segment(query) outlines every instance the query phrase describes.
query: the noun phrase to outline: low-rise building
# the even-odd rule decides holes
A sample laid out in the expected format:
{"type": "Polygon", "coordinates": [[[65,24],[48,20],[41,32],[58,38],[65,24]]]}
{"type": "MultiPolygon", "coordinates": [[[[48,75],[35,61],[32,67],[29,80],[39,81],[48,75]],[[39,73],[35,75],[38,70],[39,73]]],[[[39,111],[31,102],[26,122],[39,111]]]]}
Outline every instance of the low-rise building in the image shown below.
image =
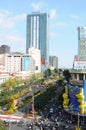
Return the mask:
{"type": "Polygon", "coordinates": [[[23,71],[28,71],[30,75],[31,74],[34,74],[35,65],[34,60],[31,56],[28,55],[30,54],[0,54],[0,67],[1,65],[0,71],[2,72],[6,72],[11,74],[14,73],[23,72],[21,71],[25,72],[23,71]]]}
{"type": "Polygon", "coordinates": [[[10,53],[10,47],[7,45],[1,45],[0,50],[0,54],[10,53]]]}
{"type": "Polygon", "coordinates": [[[54,56],[49,56],[49,65],[54,68],[58,68],[58,57],[54,56]]]}

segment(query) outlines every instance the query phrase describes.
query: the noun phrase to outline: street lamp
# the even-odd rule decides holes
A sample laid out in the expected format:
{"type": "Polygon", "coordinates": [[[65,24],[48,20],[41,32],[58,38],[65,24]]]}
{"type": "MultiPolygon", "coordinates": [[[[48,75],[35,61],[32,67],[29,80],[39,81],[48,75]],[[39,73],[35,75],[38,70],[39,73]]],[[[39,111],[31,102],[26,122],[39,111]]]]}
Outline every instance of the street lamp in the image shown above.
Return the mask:
{"type": "Polygon", "coordinates": [[[32,130],[34,130],[34,120],[35,118],[34,113],[35,115],[34,106],[34,93],[33,91],[32,100],[32,109],[33,121],[32,130]]]}
{"type": "Polygon", "coordinates": [[[78,120],[77,125],[79,130],[79,112],[78,114],[78,120]]]}
{"type": "Polygon", "coordinates": [[[80,125],[79,124],[80,120],[80,116],[78,112],[78,116],[77,125],[77,130],[80,130],[80,125]]]}
{"type": "Polygon", "coordinates": [[[32,107],[33,119],[33,121],[35,117],[34,114],[35,110],[34,112],[34,94],[33,92],[32,103],[32,107]]]}
{"type": "Polygon", "coordinates": [[[11,117],[9,115],[9,130],[11,130],[11,122],[10,121],[11,117]]]}

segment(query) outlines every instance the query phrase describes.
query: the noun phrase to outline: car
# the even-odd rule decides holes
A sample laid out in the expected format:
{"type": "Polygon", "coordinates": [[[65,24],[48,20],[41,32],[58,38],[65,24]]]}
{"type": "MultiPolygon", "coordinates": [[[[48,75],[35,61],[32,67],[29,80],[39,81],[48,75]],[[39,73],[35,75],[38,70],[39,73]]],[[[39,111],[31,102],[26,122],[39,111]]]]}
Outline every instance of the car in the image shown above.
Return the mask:
{"type": "Polygon", "coordinates": [[[3,108],[4,112],[5,111],[9,109],[6,107],[3,108]]]}
{"type": "Polygon", "coordinates": [[[5,111],[9,110],[10,106],[9,104],[3,107],[4,112],[5,111]]]}

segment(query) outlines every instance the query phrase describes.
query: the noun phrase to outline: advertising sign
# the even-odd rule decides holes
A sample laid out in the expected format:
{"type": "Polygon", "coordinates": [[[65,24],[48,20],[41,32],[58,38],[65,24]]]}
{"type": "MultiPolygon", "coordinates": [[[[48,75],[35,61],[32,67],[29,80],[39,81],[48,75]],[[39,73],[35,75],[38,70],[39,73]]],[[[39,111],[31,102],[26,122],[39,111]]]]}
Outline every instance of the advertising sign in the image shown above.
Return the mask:
{"type": "Polygon", "coordinates": [[[24,70],[26,71],[30,70],[30,57],[25,57],[24,60],[24,70]]]}

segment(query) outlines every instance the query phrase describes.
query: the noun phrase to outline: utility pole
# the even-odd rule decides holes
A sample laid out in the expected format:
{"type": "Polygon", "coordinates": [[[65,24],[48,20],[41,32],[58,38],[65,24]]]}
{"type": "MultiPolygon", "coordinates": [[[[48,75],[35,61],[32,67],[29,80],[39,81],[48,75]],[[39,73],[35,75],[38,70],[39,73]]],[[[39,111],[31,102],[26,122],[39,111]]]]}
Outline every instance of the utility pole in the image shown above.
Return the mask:
{"type": "Polygon", "coordinates": [[[77,130],[80,130],[80,125],[79,124],[80,120],[80,116],[78,112],[78,116],[77,125],[77,130]]]}
{"type": "Polygon", "coordinates": [[[33,91],[32,102],[32,109],[33,121],[32,130],[34,130],[34,122],[35,117],[34,113],[35,115],[34,104],[34,93],[33,91]]]}
{"type": "Polygon", "coordinates": [[[10,120],[10,116],[9,118],[9,130],[11,130],[11,125],[10,122],[11,124],[10,120]]]}
{"type": "Polygon", "coordinates": [[[33,121],[35,117],[34,114],[35,110],[34,112],[34,94],[33,92],[32,103],[32,107],[33,117],[33,121]]]}

